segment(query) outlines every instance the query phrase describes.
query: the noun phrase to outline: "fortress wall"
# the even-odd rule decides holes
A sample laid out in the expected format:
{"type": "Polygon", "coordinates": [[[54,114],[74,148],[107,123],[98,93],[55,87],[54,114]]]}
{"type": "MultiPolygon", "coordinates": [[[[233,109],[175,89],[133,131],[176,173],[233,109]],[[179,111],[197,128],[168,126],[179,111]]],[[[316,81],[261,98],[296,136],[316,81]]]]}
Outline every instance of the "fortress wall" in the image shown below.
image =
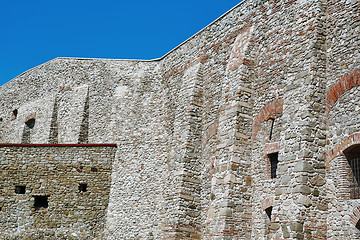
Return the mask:
{"type": "Polygon", "coordinates": [[[57,142],[66,143],[78,143],[80,135],[80,129],[86,114],[88,123],[87,142],[114,142],[113,128],[110,124],[112,116],[112,97],[118,83],[125,79],[137,79],[137,74],[144,72],[143,68],[148,62],[141,63],[137,61],[124,61],[93,59],[66,59],[58,58],[28,71],[1,87],[1,92],[2,138],[4,142],[12,142],[17,143],[21,142],[21,136],[24,126],[24,120],[29,117],[30,111],[36,119],[33,131],[38,133],[33,141],[45,143],[49,141],[50,129],[46,127],[54,116],[60,115],[56,123],[58,135],[57,142]],[[36,114],[36,111],[46,111],[48,115],[36,114]],[[13,112],[17,108],[19,117],[14,117],[13,112]],[[47,123],[41,126],[37,123],[47,123]],[[85,111],[85,104],[89,105],[85,111]],[[53,108],[56,101],[57,107],[53,108]],[[32,104],[37,110],[33,110],[32,104]]]}
{"type": "MultiPolygon", "coordinates": [[[[220,117],[220,108],[225,106],[227,98],[236,95],[240,76],[233,75],[232,79],[228,79],[227,67],[235,41],[240,33],[245,33],[253,13],[250,9],[257,7],[259,1],[245,1],[218,21],[209,26],[169,54],[161,61],[164,71],[164,79],[168,84],[173,94],[170,99],[172,114],[175,123],[171,143],[172,148],[170,157],[172,166],[180,169],[178,177],[178,188],[181,192],[180,199],[176,204],[180,206],[181,211],[179,217],[183,226],[174,225],[173,229],[179,229],[176,234],[180,238],[204,236],[209,237],[223,235],[224,222],[218,229],[213,228],[217,224],[219,213],[219,205],[225,191],[216,187],[216,194],[212,192],[211,183],[215,179],[210,177],[210,171],[220,171],[221,165],[215,170],[213,162],[218,152],[216,145],[220,143],[216,128],[220,117]],[[199,207],[199,201],[206,206],[213,200],[215,208],[199,207]],[[189,74],[197,74],[198,80],[189,81],[189,74]],[[200,182],[202,190],[200,197],[198,190],[200,182]],[[202,147],[207,150],[210,152],[203,152],[202,147]],[[212,145],[209,150],[208,143],[212,145]],[[196,70],[199,66],[200,70],[196,70]],[[200,215],[199,211],[203,211],[200,215]]],[[[240,53],[238,61],[235,52],[233,61],[240,65],[244,62],[240,53]]],[[[239,69],[236,73],[243,71],[239,69]]],[[[225,161],[221,163],[226,165],[225,161]]]]}
{"type": "MultiPolygon", "coordinates": [[[[360,199],[350,199],[350,193],[353,189],[350,185],[351,178],[350,175],[351,169],[347,160],[342,152],[336,153],[337,149],[333,153],[339,154],[332,157],[328,156],[327,163],[328,168],[326,174],[328,192],[327,196],[329,203],[329,209],[328,226],[329,230],[328,235],[328,239],[358,239],[360,236],[359,232],[351,222],[351,217],[358,206],[360,206],[360,199]]],[[[339,148],[343,150],[352,145],[351,143],[346,145],[341,143],[347,142],[348,139],[354,139],[354,135],[358,135],[360,127],[359,107],[359,87],[355,87],[343,94],[329,113],[327,120],[328,120],[328,137],[327,135],[328,146],[327,151],[330,151],[336,147],[342,146],[339,148]]],[[[356,137],[354,143],[357,144],[356,137]]]]}
{"type": "Polygon", "coordinates": [[[173,191],[171,185],[172,174],[167,173],[166,168],[167,153],[169,152],[165,128],[165,122],[168,112],[165,108],[168,94],[167,88],[161,84],[161,70],[157,66],[157,62],[126,61],[86,59],[56,59],[37,68],[30,70],[3,87],[4,104],[3,112],[9,115],[2,122],[4,142],[21,142],[23,133],[25,119],[29,112],[35,113],[35,125],[30,133],[30,143],[97,143],[112,142],[118,143],[117,160],[114,164],[114,169],[119,169],[114,173],[110,201],[110,213],[107,222],[112,236],[111,228],[117,230],[115,237],[119,237],[119,232],[129,236],[136,236],[140,233],[144,236],[159,235],[160,228],[154,227],[166,220],[163,210],[172,208],[165,205],[163,198],[165,190],[173,191]],[[6,101],[7,91],[11,93],[11,87],[16,87],[22,91],[22,95],[13,97],[11,101],[6,101]],[[40,79],[38,83],[40,90],[49,95],[42,95],[30,87],[35,78],[40,79]],[[16,119],[11,120],[12,108],[18,108],[18,115],[16,119]],[[44,81],[53,81],[55,85],[46,89],[44,81]],[[128,223],[121,226],[123,220],[128,223]],[[134,225],[134,220],[138,225],[134,225]]]}
{"type": "Polygon", "coordinates": [[[0,113],[0,137],[3,142],[60,143],[117,143],[118,147],[113,167],[110,197],[105,230],[107,239],[200,239],[293,239],[351,236],[357,236],[353,226],[348,226],[349,218],[358,204],[353,200],[342,202],[336,192],[341,159],[334,160],[325,174],[325,152],[358,131],[357,112],[357,90],[360,83],[358,41],[358,1],[339,1],[335,2],[291,0],[273,1],[247,0],[160,59],[151,61],[106,60],[98,59],[56,59],[26,72],[1,88],[0,113]],[[279,162],[276,179],[271,179],[268,154],[279,152],[279,162]],[[35,127],[27,127],[25,121],[35,118],[35,127]],[[269,219],[265,210],[270,206],[273,210],[269,219]],[[274,117],[271,141],[269,137],[273,120],[266,117],[274,117]],[[18,110],[17,118],[13,116],[14,108],[18,110]]]}
{"type": "Polygon", "coordinates": [[[262,17],[258,27],[255,56],[257,64],[255,68],[257,79],[254,83],[254,126],[253,130],[254,136],[252,159],[252,170],[254,187],[253,234],[253,239],[278,238],[322,237],[326,235],[326,209],[321,206],[323,197],[317,194],[318,189],[324,195],[326,190],[324,186],[314,187],[309,180],[316,176],[320,176],[324,180],[324,154],[321,148],[326,128],[323,116],[325,109],[325,92],[322,85],[325,79],[326,60],[324,47],[325,43],[324,35],[326,18],[326,7],[321,1],[280,1],[264,3],[262,10],[262,17]],[[276,179],[269,179],[267,175],[269,170],[267,154],[274,151],[279,153],[279,161],[276,179]],[[273,131],[274,137],[270,142],[269,138],[271,120],[266,121],[267,116],[275,117],[273,131]],[[276,99],[283,99],[282,111],[271,111],[272,108],[280,107],[280,102],[275,102],[276,99]],[[264,210],[268,207],[272,207],[271,221],[264,210]]]}
{"type": "Polygon", "coordinates": [[[360,37],[359,33],[360,29],[360,11],[359,13],[360,5],[359,1],[352,0],[354,1],[345,1],[329,2],[327,10],[327,47],[326,45],[328,63],[327,64],[327,72],[326,91],[330,90],[331,86],[345,75],[356,69],[359,69],[360,61],[360,52],[359,47],[360,41],[360,37]]]}
{"type": "Polygon", "coordinates": [[[133,239],[137,238],[152,239],[161,239],[163,235],[163,229],[167,227],[169,221],[176,219],[176,215],[168,214],[176,208],[168,202],[176,192],[174,185],[175,170],[170,169],[169,156],[170,146],[168,141],[170,132],[169,126],[173,123],[169,121],[168,96],[172,94],[159,77],[161,70],[154,63],[152,67],[142,66],[142,73],[135,78],[123,78],[119,80],[113,95],[113,104],[111,110],[113,117],[110,123],[114,130],[115,141],[118,145],[117,159],[114,165],[110,201],[107,218],[107,239],[133,239]]]}
{"type": "MultiPolygon", "coordinates": [[[[349,139],[358,134],[360,130],[358,114],[359,106],[359,82],[360,77],[358,73],[360,66],[360,36],[359,32],[360,28],[360,1],[338,1],[329,3],[327,10],[327,57],[328,60],[327,67],[326,91],[327,111],[325,115],[328,129],[326,139],[326,146],[323,150],[328,153],[332,150],[340,146],[349,139]]],[[[354,212],[360,204],[359,199],[349,199],[349,173],[351,172],[348,161],[342,153],[334,158],[327,155],[327,168],[326,175],[328,192],[327,193],[329,214],[328,221],[328,239],[357,239],[360,237],[358,231],[351,221],[354,212]]],[[[344,147],[340,147],[341,151],[345,149],[345,143],[344,147]]],[[[347,147],[357,143],[355,142],[346,146],[347,147]]],[[[337,149],[334,153],[338,153],[337,149]]]]}
{"type": "Polygon", "coordinates": [[[112,166],[115,155],[116,145],[110,146],[49,146],[19,145],[15,146],[7,145],[0,146],[1,157],[0,165],[2,177],[0,196],[1,202],[0,229],[3,239],[32,239],[36,238],[47,239],[63,238],[70,239],[102,239],[106,213],[109,200],[112,166]],[[47,203],[38,204],[36,197],[47,198],[47,203]],[[24,186],[23,192],[16,192],[16,186],[24,186]],[[87,184],[86,189],[79,190],[80,184],[87,184]]]}

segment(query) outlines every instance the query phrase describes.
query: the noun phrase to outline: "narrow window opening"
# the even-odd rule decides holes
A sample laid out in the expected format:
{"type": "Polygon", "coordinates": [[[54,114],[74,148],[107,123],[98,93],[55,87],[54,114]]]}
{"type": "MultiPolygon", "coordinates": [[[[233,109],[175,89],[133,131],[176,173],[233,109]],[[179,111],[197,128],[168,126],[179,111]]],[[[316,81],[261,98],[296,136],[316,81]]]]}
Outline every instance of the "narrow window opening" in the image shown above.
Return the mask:
{"type": "Polygon", "coordinates": [[[271,219],[272,211],[273,207],[272,206],[267,208],[266,207],[265,211],[270,221],[271,219]]]}
{"type": "Polygon", "coordinates": [[[348,161],[350,167],[349,172],[349,186],[350,198],[353,199],[360,199],[360,191],[359,187],[360,179],[360,145],[354,145],[343,151],[345,156],[348,161]]]}
{"type": "Polygon", "coordinates": [[[15,193],[18,194],[25,194],[26,192],[26,186],[15,186],[15,193]]]}
{"type": "Polygon", "coordinates": [[[48,196],[34,196],[34,206],[35,210],[40,210],[42,208],[48,208],[48,196]]]}
{"type": "Polygon", "coordinates": [[[99,170],[95,167],[91,167],[91,171],[93,172],[97,172],[99,170]]]}
{"type": "Polygon", "coordinates": [[[271,120],[271,124],[269,136],[269,140],[272,140],[273,130],[274,125],[275,117],[268,117],[266,120],[266,121],[271,120]]]}
{"type": "Polygon", "coordinates": [[[14,110],[13,111],[13,116],[12,120],[16,119],[18,114],[18,110],[16,109],[14,110]]]}
{"type": "Polygon", "coordinates": [[[271,177],[272,179],[276,178],[277,175],[276,174],[278,163],[278,153],[271,153],[273,154],[269,154],[268,157],[270,161],[270,167],[271,177]]]}
{"type": "Polygon", "coordinates": [[[35,119],[29,119],[29,120],[25,122],[26,126],[31,129],[35,126],[35,119]]]}
{"type": "Polygon", "coordinates": [[[87,184],[82,183],[80,184],[79,185],[79,192],[87,192],[87,184]]]}

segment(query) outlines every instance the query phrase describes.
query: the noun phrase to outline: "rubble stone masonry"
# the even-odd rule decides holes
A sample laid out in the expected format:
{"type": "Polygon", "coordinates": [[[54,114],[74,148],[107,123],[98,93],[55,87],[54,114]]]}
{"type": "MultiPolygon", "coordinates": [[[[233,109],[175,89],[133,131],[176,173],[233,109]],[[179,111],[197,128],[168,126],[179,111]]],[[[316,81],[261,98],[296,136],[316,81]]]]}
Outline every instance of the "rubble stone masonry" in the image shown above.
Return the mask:
{"type": "Polygon", "coordinates": [[[360,0],[244,0],[215,21],[161,58],[149,61],[69,58],[57,58],[25,72],[0,88],[0,119],[1,163],[0,233],[11,239],[25,236],[32,240],[41,237],[75,239],[276,239],[360,239],[360,199],[354,190],[360,180],[352,161],[360,157],[360,73],[360,0]],[[36,210],[35,196],[47,197],[49,207],[36,210]],[[78,187],[87,182],[88,192],[81,192],[78,187]],[[96,147],[91,144],[114,144],[110,146],[96,147]],[[19,192],[25,184],[25,194],[17,194],[14,189],[19,192]],[[94,165],[98,172],[90,171],[94,165]]]}
{"type": "Polygon", "coordinates": [[[0,218],[0,230],[2,239],[103,239],[103,232],[105,224],[106,212],[109,201],[112,167],[116,150],[116,145],[77,145],[21,144],[1,144],[0,149],[0,169],[1,173],[0,202],[1,213],[0,218]]]}

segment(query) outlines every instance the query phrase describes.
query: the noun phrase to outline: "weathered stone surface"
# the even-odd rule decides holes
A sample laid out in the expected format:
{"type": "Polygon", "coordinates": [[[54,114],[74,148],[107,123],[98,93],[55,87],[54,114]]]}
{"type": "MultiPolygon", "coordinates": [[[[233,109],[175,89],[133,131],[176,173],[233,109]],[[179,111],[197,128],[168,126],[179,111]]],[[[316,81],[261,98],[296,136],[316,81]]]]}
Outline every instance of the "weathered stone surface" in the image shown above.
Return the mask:
{"type": "Polygon", "coordinates": [[[290,228],[292,231],[301,232],[303,231],[303,224],[299,223],[292,223],[290,226],[290,228]]]}
{"type": "Polygon", "coordinates": [[[303,185],[298,185],[296,186],[295,186],[292,192],[295,193],[309,194],[313,191],[312,190],[309,186],[303,185]]]}
{"type": "Polygon", "coordinates": [[[282,224],[281,227],[284,239],[285,238],[290,238],[290,234],[286,225],[284,224],[282,224]]]}
{"type": "Polygon", "coordinates": [[[271,230],[278,230],[280,228],[280,224],[276,223],[271,223],[269,227],[271,230]]]}
{"type": "Polygon", "coordinates": [[[314,172],[314,169],[312,165],[306,161],[301,161],[297,163],[296,164],[294,168],[294,171],[297,172],[307,172],[311,173],[314,172]]]}
{"type": "Polygon", "coordinates": [[[301,195],[300,197],[299,195],[298,202],[298,203],[304,205],[306,207],[310,207],[312,203],[311,199],[307,196],[303,195],[301,195]]]}
{"type": "Polygon", "coordinates": [[[1,204],[3,205],[0,219],[3,224],[0,227],[2,238],[20,239],[39,238],[45,239],[57,236],[66,239],[71,239],[75,237],[88,238],[104,238],[103,232],[105,227],[106,213],[109,201],[112,167],[115,156],[116,146],[90,145],[57,146],[45,145],[38,146],[34,145],[27,146],[21,145],[12,146],[0,145],[0,154],[7,159],[7,164],[0,163],[1,179],[1,188],[7,190],[6,194],[1,190],[0,195],[2,199],[1,204]],[[17,192],[17,186],[22,186],[24,191],[17,192]],[[16,227],[20,231],[12,231],[16,227]],[[35,159],[29,162],[30,157],[35,159]],[[37,202],[39,196],[42,200],[37,202]]]}
{"type": "Polygon", "coordinates": [[[76,209],[68,202],[62,206],[66,210],[55,216],[52,211],[43,212],[45,217],[54,216],[45,229],[34,228],[31,221],[39,219],[39,215],[22,214],[32,203],[30,197],[14,196],[14,188],[2,183],[19,174],[26,180],[50,171],[43,182],[35,181],[30,185],[39,191],[47,191],[50,179],[54,179],[52,188],[62,187],[62,199],[69,199],[70,191],[65,191],[77,177],[89,173],[100,174],[106,170],[91,171],[92,163],[105,158],[100,149],[87,153],[72,152],[74,168],[63,162],[62,151],[38,157],[41,152],[32,154],[14,164],[7,156],[16,154],[5,152],[0,155],[0,165],[5,168],[0,173],[0,221],[7,238],[20,238],[26,232],[23,238],[66,239],[100,238],[109,239],[235,239],[358,239],[356,221],[358,202],[351,188],[353,176],[346,151],[360,145],[360,68],[359,1],[353,0],[324,1],[318,0],[244,0],[239,5],[161,58],[149,61],[97,59],[57,58],[24,73],[0,88],[0,140],[4,143],[117,143],[117,148],[111,176],[104,180],[97,193],[108,199],[108,204],[88,209],[84,200],[76,209]],[[98,218],[100,224],[91,228],[86,220],[98,218]],[[67,227],[58,229],[60,218],[67,221],[60,223],[67,227]],[[78,164],[87,160],[82,170],[78,164]],[[302,226],[291,225],[300,221],[302,226]]]}
{"type": "Polygon", "coordinates": [[[311,184],[317,186],[322,186],[326,183],[325,181],[321,176],[317,175],[318,176],[313,177],[310,181],[311,184]]]}

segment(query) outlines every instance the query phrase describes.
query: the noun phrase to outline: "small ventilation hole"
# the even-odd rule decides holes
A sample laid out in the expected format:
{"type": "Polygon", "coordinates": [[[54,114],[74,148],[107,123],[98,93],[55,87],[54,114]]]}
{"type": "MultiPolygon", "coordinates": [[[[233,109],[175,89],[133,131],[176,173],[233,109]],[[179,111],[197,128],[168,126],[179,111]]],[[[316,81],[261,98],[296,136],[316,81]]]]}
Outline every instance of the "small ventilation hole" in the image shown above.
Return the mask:
{"type": "Polygon", "coordinates": [[[79,192],[87,192],[87,184],[83,183],[79,184],[79,192]]]}
{"type": "Polygon", "coordinates": [[[15,193],[18,194],[25,194],[26,192],[26,186],[15,186],[15,193]]]}
{"type": "Polygon", "coordinates": [[[35,210],[40,210],[42,208],[48,208],[48,196],[34,196],[34,204],[35,210]]]}
{"type": "Polygon", "coordinates": [[[29,119],[29,120],[25,122],[26,126],[30,128],[31,130],[35,125],[35,119],[29,119]]]}

